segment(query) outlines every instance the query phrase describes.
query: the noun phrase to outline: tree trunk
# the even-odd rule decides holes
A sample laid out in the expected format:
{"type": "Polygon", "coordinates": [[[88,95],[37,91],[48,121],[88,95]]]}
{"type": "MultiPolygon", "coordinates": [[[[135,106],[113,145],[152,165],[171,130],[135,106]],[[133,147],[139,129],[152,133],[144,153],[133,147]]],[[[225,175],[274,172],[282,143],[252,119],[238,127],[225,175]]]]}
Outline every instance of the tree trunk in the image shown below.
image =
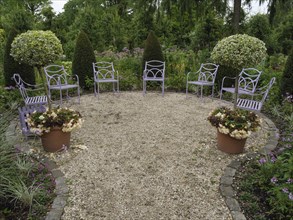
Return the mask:
{"type": "Polygon", "coordinates": [[[49,95],[48,88],[46,82],[44,78],[44,76],[42,72],[42,68],[39,66],[37,66],[37,71],[38,69],[39,74],[41,77],[44,88],[45,88],[45,92],[47,99],[48,107],[50,111],[52,108],[51,101],[49,95]]]}
{"type": "Polygon", "coordinates": [[[241,6],[241,0],[234,0],[234,8],[233,23],[234,32],[235,34],[239,33],[239,24],[240,20],[241,6]]]}

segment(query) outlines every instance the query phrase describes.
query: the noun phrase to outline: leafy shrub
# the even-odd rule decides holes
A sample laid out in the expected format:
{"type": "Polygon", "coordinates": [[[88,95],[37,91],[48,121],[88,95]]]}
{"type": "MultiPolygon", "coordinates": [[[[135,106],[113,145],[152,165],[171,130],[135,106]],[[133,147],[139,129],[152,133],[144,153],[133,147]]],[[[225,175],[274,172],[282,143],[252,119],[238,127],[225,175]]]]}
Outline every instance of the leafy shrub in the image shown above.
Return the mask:
{"type": "Polygon", "coordinates": [[[120,79],[119,85],[121,90],[136,90],[141,88],[141,73],[139,72],[140,66],[140,61],[141,60],[136,57],[126,57],[116,61],[114,64],[115,69],[119,71],[119,75],[120,79]]]}
{"type": "Polygon", "coordinates": [[[60,40],[56,37],[54,33],[50,31],[28,31],[21,34],[15,38],[11,46],[11,54],[14,58],[18,62],[27,64],[31,66],[35,66],[39,68],[50,64],[59,59],[63,52],[62,47],[60,40]]]}
{"type": "Polygon", "coordinates": [[[173,51],[168,51],[165,53],[166,59],[166,72],[168,75],[165,84],[166,88],[177,91],[182,91],[185,89],[186,85],[186,74],[191,71],[195,71],[196,67],[197,69],[200,64],[198,62],[198,58],[197,54],[192,51],[188,51],[172,50],[173,51]]]}
{"type": "Polygon", "coordinates": [[[72,65],[72,73],[78,75],[79,77],[80,82],[80,86],[87,89],[89,88],[86,84],[86,78],[93,78],[93,70],[92,63],[95,63],[96,61],[93,48],[89,39],[87,35],[84,31],[80,31],[80,32],[76,41],[76,43],[72,65]]]}
{"type": "Polygon", "coordinates": [[[153,60],[157,60],[164,61],[164,57],[162,51],[161,46],[158,40],[153,31],[150,31],[146,40],[145,45],[142,61],[142,69],[144,69],[145,62],[148,61],[153,60]]]}
{"type": "Polygon", "coordinates": [[[245,34],[241,35],[242,34],[236,34],[238,35],[233,35],[223,39],[217,43],[213,50],[211,54],[211,58],[218,64],[223,65],[234,68],[240,71],[242,68],[246,68],[253,67],[260,63],[264,59],[266,55],[266,48],[264,42],[254,37],[245,34]]]}

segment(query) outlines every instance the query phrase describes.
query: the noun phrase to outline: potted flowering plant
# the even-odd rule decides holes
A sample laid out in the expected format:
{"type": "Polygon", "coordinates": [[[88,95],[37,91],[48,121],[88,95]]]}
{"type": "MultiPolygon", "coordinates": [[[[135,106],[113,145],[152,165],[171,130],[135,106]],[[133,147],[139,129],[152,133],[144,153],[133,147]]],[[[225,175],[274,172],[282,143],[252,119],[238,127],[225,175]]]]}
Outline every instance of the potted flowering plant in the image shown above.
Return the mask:
{"type": "Polygon", "coordinates": [[[232,109],[225,107],[221,107],[212,111],[209,115],[207,119],[211,124],[217,128],[218,144],[218,148],[223,151],[229,153],[239,153],[243,152],[244,147],[246,140],[251,134],[251,132],[257,131],[261,125],[261,120],[258,115],[253,112],[248,111],[240,109],[232,109]]]}
{"type": "Polygon", "coordinates": [[[35,111],[27,117],[27,122],[32,132],[40,135],[42,142],[45,151],[54,152],[59,151],[65,148],[70,146],[70,135],[72,130],[76,129],[81,127],[82,123],[82,118],[81,114],[77,111],[64,107],[66,108],[58,108],[48,109],[44,112],[39,112],[35,111]]]}

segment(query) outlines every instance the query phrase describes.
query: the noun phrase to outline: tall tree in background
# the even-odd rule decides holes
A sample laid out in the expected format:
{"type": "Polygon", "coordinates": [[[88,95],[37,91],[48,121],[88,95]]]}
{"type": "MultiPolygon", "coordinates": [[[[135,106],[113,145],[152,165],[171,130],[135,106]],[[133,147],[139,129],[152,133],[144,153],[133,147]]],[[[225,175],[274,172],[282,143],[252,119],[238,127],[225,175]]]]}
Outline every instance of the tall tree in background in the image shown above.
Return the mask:
{"type": "Polygon", "coordinates": [[[80,86],[87,89],[90,87],[86,85],[86,79],[88,78],[92,78],[93,76],[93,72],[92,63],[96,62],[93,48],[91,43],[86,33],[82,30],[81,30],[76,41],[76,43],[72,65],[72,73],[78,75],[79,79],[80,86]]]}

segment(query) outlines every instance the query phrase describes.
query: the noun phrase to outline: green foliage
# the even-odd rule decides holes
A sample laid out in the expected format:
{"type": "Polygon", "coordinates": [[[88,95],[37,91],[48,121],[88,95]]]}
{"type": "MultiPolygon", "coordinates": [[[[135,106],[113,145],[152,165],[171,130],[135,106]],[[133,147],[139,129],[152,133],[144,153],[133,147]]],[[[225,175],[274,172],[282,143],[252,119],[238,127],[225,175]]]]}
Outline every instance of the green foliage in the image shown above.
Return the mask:
{"type": "Polygon", "coordinates": [[[284,96],[293,95],[293,71],[292,73],[293,67],[293,50],[292,48],[291,52],[288,57],[286,63],[282,78],[281,83],[281,94],[284,96]]]}
{"type": "Polygon", "coordinates": [[[5,49],[4,58],[4,78],[5,82],[4,82],[6,86],[15,86],[15,82],[11,79],[14,73],[18,73],[23,79],[25,81],[31,84],[35,84],[35,76],[33,67],[30,66],[26,64],[20,64],[19,62],[15,61],[13,57],[10,55],[11,49],[11,45],[18,33],[16,29],[15,30],[14,28],[10,30],[7,41],[5,49]]]}
{"type": "Polygon", "coordinates": [[[243,68],[253,67],[257,65],[265,58],[266,54],[266,48],[264,42],[254,37],[245,34],[241,35],[242,34],[236,34],[238,35],[233,35],[223,39],[217,43],[212,52],[211,57],[216,63],[230,67],[232,67],[240,71],[243,68]]]}
{"type": "Polygon", "coordinates": [[[86,78],[88,77],[92,78],[93,76],[93,72],[92,63],[96,62],[93,48],[89,39],[87,35],[84,31],[80,31],[79,35],[76,41],[75,51],[74,52],[74,56],[72,64],[72,68],[73,74],[77,74],[79,77],[80,86],[83,88],[88,88],[86,89],[90,88],[86,86],[86,78]]]}
{"type": "Polygon", "coordinates": [[[4,29],[0,29],[0,62],[4,61],[3,60],[4,50],[5,41],[6,41],[5,37],[5,33],[4,29]]]}
{"type": "Polygon", "coordinates": [[[166,61],[166,73],[168,73],[168,77],[166,78],[165,87],[171,90],[180,91],[184,91],[184,90],[186,86],[186,73],[195,70],[200,64],[201,55],[202,54],[198,53],[197,54],[192,51],[175,50],[175,51],[171,50],[173,51],[168,51],[165,53],[166,61]]]}
{"type": "Polygon", "coordinates": [[[195,29],[190,35],[191,41],[191,48],[196,51],[199,50],[206,49],[206,48],[210,51],[216,44],[219,39],[221,39],[223,30],[223,21],[220,19],[215,17],[214,15],[208,14],[204,19],[196,24],[195,29]]]}
{"type": "Polygon", "coordinates": [[[158,40],[153,31],[150,31],[146,40],[145,45],[142,61],[143,70],[144,68],[145,62],[151,60],[157,60],[164,61],[164,57],[162,51],[161,46],[158,40]]]}
{"type": "Polygon", "coordinates": [[[114,65],[115,69],[119,71],[119,76],[120,80],[119,84],[120,90],[128,90],[126,91],[132,90],[136,90],[141,88],[141,73],[139,72],[140,66],[140,61],[141,60],[136,57],[126,57],[115,61],[114,65]]]}
{"type": "Polygon", "coordinates": [[[27,64],[31,66],[42,67],[52,63],[58,59],[59,59],[63,52],[61,43],[59,39],[55,35],[55,34],[50,31],[28,31],[21,34],[15,38],[11,46],[11,54],[14,58],[18,62],[27,64]]]}

